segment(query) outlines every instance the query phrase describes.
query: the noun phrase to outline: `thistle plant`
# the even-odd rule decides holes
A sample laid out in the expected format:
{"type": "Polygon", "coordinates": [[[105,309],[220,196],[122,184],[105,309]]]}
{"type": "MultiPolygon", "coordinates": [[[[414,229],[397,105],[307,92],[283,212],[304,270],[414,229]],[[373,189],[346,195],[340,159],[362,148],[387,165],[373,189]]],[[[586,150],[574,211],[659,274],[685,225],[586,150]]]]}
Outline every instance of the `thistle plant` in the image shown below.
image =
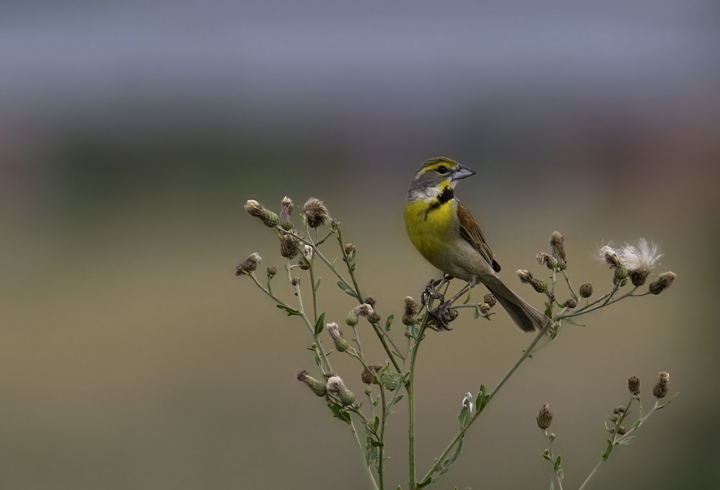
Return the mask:
{"type": "MultiPolygon", "coordinates": [[[[490,389],[481,383],[476,396],[468,392],[462,399],[457,417],[459,430],[420,478],[416,464],[415,379],[421,345],[432,340],[432,331],[443,331],[465,311],[477,319],[491,321],[497,301],[492,294],[485,294],[480,301],[472,302],[470,291],[465,302],[450,305],[442,320],[432,313],[434,305],[444,303],[453,278],[446,274],[431,280],[418,296],[396,299],[403,326],[393,328],[394,313],[383,317],[374,298],[363,296],[355,273],[358,247],[344,240],[339,222],[332,218],[323,202],[312,197],[305,203],[300,214],[301,228],[292,222],[293,201],[286,196],[281,203],[279,216],[255,201],[248,201],[245,209],[277,234],[284,263],[284,275],[274,266],[269,267],[265,278],[259,279],[260,254],[254,253],[238,267],[235,274],[248,277],[276,306],[290,317],[296,317],[308,332],[308,350],[313,354],[315,367],[305,366],[296,377],[316,396],[322,398],[333,416],[348,425],[361,452],[370,488],[378,490],[404,488],[395,481],[391,487],[385,479],[389,449],[396,455],[401,449],[387,447],[385,435],[395,410],[403,403],[408,411],[407,443],[408,477],[405,489],[416,490],[430,486],[446,473],[461,454],[464,440],[472,426],[526,359],[532,355],[542,338],[550,343],[567,328],[578,324],[578,318],[626,299],[660,294],[672,284],[676,274],[667,271],[650,283],[646,290],[641,290],[658,262],[657,247],[642,239],[635,245],[628,244],[622,248],[602,247],[598,256],[612,271],[607,292],[593,301],[594,287],[586,282],[576,291],[568,276],[568,258],[563,237],[557,230],[550,237],[550,253],[540,252],[536,257],[548,279],[524,269],[517,272],[519,279],[545,298],[545,315],[552,320],[536,335],[503,377],[490,389]],[[345,318],[327,318],[320,306],[320,292],[343,295],[350,300],[345,318]],[[360,376],[333,371],[330,355],[351,357],[357,363],[360,376]],[[361,333],[380,345],[384,352],[384,359],[369,359],[364,352],[361,333]],[[292,287],[293,298],[282,298],[273,291],[272,282],[285,279],[292,287]],[[320,270],[330,271],[337,287],[321,287],[320,270]],[[562,285],[568,296],[561,297],[559,289],[562,285]]],[[[618,445],[626,445],[651,414],[664,407],[660,402],[668,393],[669,374],[663,372],[652,393],[658,400],[648,414],[642,414],[639,379],[631,377],[627,384],[631,394],[630,401],[610,417],[611,426],[606,426],[610,436],[601,460],[580,488],[586,488],[590,479],[618,445]],[[641,417],[628,429],[623,425],[636,403],[641,417]]],[[[563,473],[561,456],[548,449],[542,455],[552,463],[555,481],[562,490],[563,473]]],[[[537,422],[552,444],[556,436],[547,432],[553,417],[546,404],[537,415],[537,422]]]]}

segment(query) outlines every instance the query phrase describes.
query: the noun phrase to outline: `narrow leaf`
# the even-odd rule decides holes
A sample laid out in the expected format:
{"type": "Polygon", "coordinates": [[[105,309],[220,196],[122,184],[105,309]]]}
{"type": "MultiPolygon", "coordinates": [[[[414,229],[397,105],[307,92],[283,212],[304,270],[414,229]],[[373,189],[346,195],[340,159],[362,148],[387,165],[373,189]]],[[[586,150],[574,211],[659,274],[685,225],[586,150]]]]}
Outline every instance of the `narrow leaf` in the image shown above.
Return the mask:
{"type": "Polygon", "coordinates": [[[554,464],[554,470],[557,471],[559,470],[561,463],[561,456],[559,455],[556,460],[554,464]]]}
{"type": "Polygon", "coordinates": [[[638,420],[634,425],[632,429],[634,430],[638,428],[641,423],[641,421],[643,420],[639,419],[638,420]]]}
{"type": "Polygon", "coordinates": [[[558,479],[562,484],[562,482],[564,479],[564,473],[562,469],[559,469],[557,472],[558,479]]]}
{"type": "Polygon", "coordinates": [[[458,422],[461,429],[462,429],[466,428],[472,416],[468,406],[463,406],[458,416],[458,422]]]}
{"type": "Polygon", "coordinates": [[[285,305],[279,304],[275,305],[280,309],[284,309],[287,312],[288,316],[298,315],[302,315],[300,311],[292,308],[285,305]]]}
{"type": "Polygon", "coordinates": [[[325,327],[325,312],[322,312],[318,318],[314,328],[314,333],[316,337],[320,335],[324,329],[325,327]]]}
{"type": "Polygon", "coordinates": [[[351,287],[342,281],[339,280],[337,283],[338,287],[342,290],[347,294],[353,297],[357,297],[351,287]]]}
{"type": "Polygon", "coordinates": [[[386,411],[386,416],[392,413],[391,408],[395,405],[402,399],[404,395],[400,394],[402,395],[398,395],[395,399],[390,401],[387,406],[386,411]]]}
{"type": "Polygon", "coordinates": [[[343,411],[341,406],[335,403],[331,403],[333,404],[328,404],[328,406],[331,410],[333,414],[333,417],[337,418],[349,424],[351,423],[350,414],[345,411],[343,411]]]}
{"type": "Polygon", "coordinates": [[[628,436],[618,441],[618,444],[623,445],[629,445],[631,441],[635,436],[628,436]]]}
{"type": "Polygon", "coordinates": [[[480,311],[478,307],[476,305],[474,313],[474,319],[478,319],[480,315],[480,311]]]}
{"type": "Polygon", "coordinates": [[[317,291],[319,289],[321,281],[321,278],[319,278],[316,283],[314,287],[314,290],[317,291]]]}
{"type": "Polygon", "coordinates": [[[392,322],[394,318],[394,314],[392,314],[388,316],[385,323],[385,331],[390,331],[392,322]]]}

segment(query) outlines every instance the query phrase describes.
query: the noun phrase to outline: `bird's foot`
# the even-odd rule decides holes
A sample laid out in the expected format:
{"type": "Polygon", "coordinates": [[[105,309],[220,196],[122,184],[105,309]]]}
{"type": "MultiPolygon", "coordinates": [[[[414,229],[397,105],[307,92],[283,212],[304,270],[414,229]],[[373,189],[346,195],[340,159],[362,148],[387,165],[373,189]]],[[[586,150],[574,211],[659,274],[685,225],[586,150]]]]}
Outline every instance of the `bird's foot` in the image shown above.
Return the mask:
{"type": "Polygon", "coordinates": [[[445,301],[435,308],[427,312],[431,317],[431,325],[439,329],[448,330],[452,330],[448,325],[457,318],[459,314],[456,310],[451,309],[453,302],[449,301],[445,301]]]}

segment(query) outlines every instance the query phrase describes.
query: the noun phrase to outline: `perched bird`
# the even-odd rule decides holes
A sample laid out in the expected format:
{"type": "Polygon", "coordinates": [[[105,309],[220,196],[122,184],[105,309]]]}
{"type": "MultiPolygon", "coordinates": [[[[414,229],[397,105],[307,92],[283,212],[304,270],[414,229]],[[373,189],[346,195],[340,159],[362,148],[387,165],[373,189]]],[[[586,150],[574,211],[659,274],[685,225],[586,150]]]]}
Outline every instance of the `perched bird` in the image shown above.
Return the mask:
{"type": "Polygon", "coordinates": [[[440,319],[452,302],[478,283],[484,284],[494,295],[520,329],[527,332],[543,328],[550,319],[519,297],[503,283],[497,274],[501,269],[492,251],[484,239],[479,227],[465,207],[454,196],[454,189],[458,181],[475,174],[472,170],[465,168],[449,158],[439,157],[430,159],[423,163],[417,171],[408,190],[405,211],[406,227],[412,243],[428,261],[443,272],[469,283],[456,296],[439,307],[440,319]]]}

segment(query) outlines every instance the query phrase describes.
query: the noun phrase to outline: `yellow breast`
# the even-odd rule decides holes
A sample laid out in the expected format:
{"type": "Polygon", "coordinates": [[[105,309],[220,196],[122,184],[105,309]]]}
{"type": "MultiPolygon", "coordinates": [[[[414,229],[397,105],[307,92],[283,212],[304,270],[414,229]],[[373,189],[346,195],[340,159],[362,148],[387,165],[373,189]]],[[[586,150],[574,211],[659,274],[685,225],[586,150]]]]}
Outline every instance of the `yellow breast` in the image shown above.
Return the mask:
{"type": "Polygon", "coordinates": [[[408,235],[415,246],[428,261],[441,268],[438,264],[442,263],[445,256],[452,250],[458,237],[457,222],[457,202],[453,199],[431,210],[431,204],[421,200],[406,203],[405,212],[405,218],[408,235]]]}

